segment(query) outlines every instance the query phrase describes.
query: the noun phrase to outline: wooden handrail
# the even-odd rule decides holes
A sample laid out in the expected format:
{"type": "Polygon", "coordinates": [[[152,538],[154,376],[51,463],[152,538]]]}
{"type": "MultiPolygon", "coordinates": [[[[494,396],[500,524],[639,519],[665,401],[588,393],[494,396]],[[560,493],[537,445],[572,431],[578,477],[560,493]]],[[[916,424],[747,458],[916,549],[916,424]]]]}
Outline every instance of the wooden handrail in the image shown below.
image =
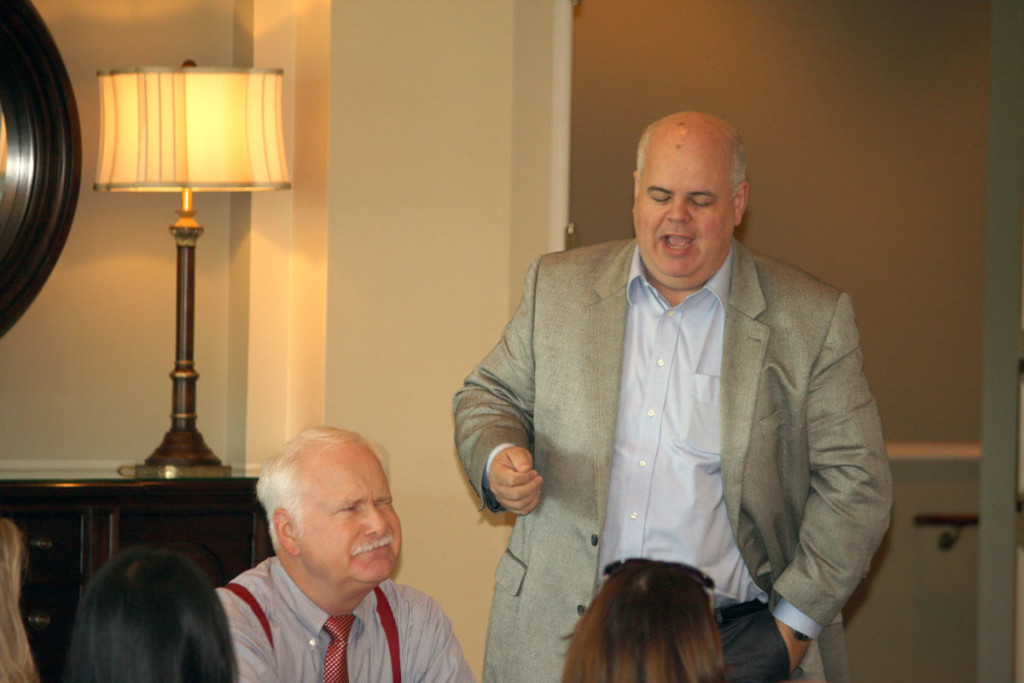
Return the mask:
{"type": "Polygon", "coordinates": [[[916,526],[939,526],[952,527],[952,531],[943,531],[938,540],[938,545],[941,550],[950,550],[958,541],[964,527],[977,526],[979,522],[978,515],[973,513],[943,513],[941,514],[919,514],[914,516],[913,521],[916,526]]]}

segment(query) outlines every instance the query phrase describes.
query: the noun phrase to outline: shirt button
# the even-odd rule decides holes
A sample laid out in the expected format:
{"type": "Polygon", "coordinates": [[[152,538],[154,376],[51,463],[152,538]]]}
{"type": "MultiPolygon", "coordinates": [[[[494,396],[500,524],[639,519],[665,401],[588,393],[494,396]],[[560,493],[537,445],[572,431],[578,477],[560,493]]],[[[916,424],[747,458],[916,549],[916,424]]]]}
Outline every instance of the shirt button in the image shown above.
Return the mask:
{"type": "Polygon", "coordinates": [[[577,610],[578,615],[583,615],[585,609],[583,605],[578,605],[577,610]]]}
{"type": "Polygon", "coordinates": [[[674,317],[674,313],[676,312],[671,310],[667,312],[668,317],[674,317]]]}
{"type": "Polygon", "coordinates": [[[314,639],[310,639],[309,641],[309,645],[310,649],[315,649],[317,645],[317,641],[314,639]]]}
{"type": "Polygon", "coordinates": [[[657,364],[660,368],[660,366],[664,366],[665,362],[664,359],[658,359],[657,364]]]}
{"type": "Polygon", "coordinates": [[[655,411],[653,409],[649,409],[647,413],[647,414],[649,417],[653,417],[655,415],[655,411]]]}
{"type": "Polygon", "coordinates": [[[645,468],[647,466],[647,462],[643,460],[642,459],[639,463],[639,465],[641,468],[645,468]]]}
{"type": "Polygon", "coordinates": [[[636,512],[632,512],[631,514],[630,512],[630,518],[635,520],[636,518],[637,520],[638,515],[636,512]]]}
{"type": "Polygon", "coordinates": [[[599,542],[599,536],[595,534],[591,536],[591,542],[592,546],[597,546],[599,542]]]}

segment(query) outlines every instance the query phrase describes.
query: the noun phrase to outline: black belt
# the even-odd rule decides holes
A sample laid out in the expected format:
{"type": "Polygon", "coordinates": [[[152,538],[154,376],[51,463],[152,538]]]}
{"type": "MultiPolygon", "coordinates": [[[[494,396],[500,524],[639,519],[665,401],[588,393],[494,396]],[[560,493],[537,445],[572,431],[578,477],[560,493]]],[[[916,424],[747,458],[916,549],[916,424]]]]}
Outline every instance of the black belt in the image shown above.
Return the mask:
{"type": "Polygon", "coordinates": [[[722,608],[715,608],[715,614],[717,622],[720,623],[744,617],[757,612],[768,608],[768,603],[756,599],[722,608]]]}

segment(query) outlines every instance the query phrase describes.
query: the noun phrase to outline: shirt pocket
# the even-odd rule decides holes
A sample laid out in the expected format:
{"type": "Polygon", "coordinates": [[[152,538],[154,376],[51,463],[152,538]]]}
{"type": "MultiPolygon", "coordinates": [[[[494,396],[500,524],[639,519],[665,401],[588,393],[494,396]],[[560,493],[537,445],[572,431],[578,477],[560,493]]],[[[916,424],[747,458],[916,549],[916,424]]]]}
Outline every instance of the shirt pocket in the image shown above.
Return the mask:
{"type": "Polygon", "coordinates": [[[700,452],[716,455],[721,453],[720,377],[715,375],[693,374],[693,385],[692,408],[689,421],[688,438],[691,447],[700,452]]]}

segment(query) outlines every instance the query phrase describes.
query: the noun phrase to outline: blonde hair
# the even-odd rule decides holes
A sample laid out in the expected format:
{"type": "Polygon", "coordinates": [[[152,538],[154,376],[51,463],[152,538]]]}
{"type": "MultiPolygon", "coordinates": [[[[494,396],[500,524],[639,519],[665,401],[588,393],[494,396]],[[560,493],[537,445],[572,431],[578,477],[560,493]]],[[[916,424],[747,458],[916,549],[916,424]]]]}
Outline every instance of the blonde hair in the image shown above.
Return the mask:
{"type": "Polygon", "coordinates": [[[19,607],[19,600],[26,559],[24,541],[20,530],[10,519],[0,518],[0,669],[5,683],[38,683],[39,676],[30,650],[19,607]]]}

